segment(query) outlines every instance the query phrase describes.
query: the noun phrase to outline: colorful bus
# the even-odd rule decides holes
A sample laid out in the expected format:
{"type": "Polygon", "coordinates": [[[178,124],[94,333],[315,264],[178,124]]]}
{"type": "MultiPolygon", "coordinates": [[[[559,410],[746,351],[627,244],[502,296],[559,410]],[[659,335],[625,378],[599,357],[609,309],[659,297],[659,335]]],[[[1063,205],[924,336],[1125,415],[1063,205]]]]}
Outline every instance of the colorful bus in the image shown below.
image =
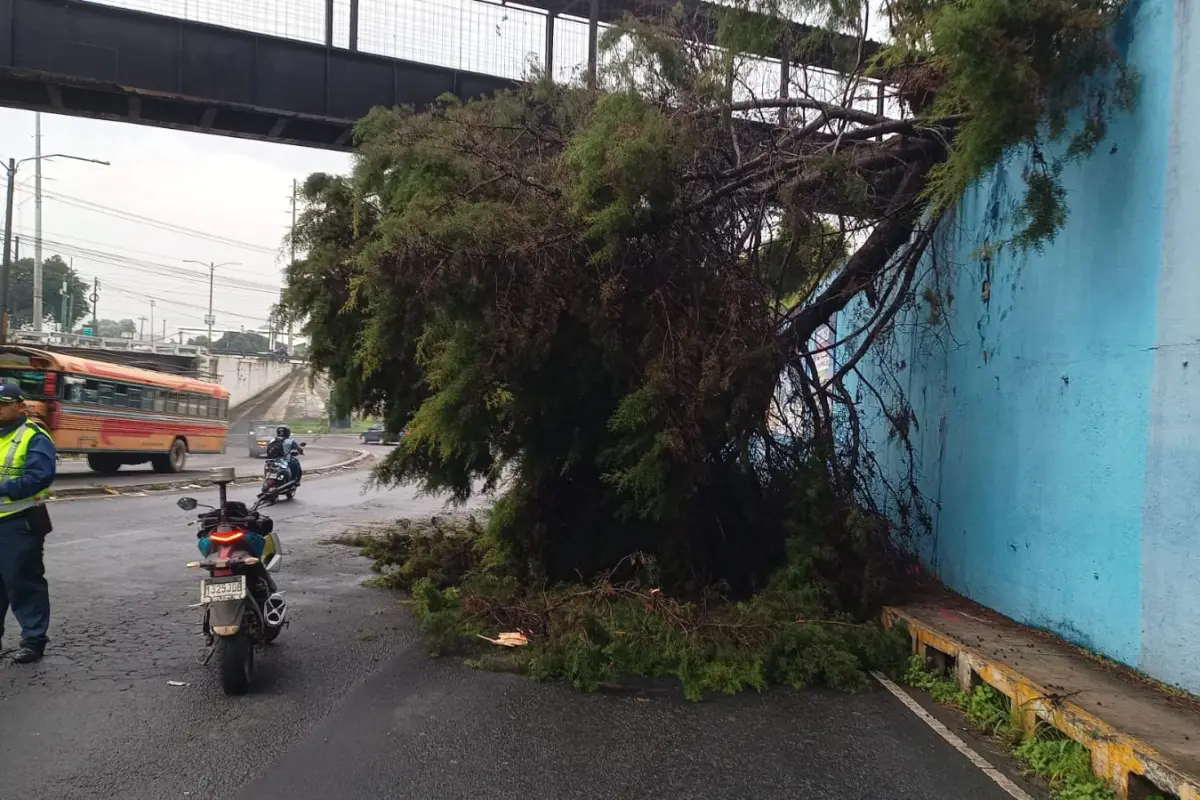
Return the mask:
{"type": "Polygon", "coordinates": [[[156,472],[171,473],[183,471],[189,453],[224,453],[228,427],[228,391],[220,385],[186,377],[19,346],[0,346],[0,381],[18,385],[26,395],[29,412],[49,427],[59,454],[85,454],[91,470],[111,475],[125,465],[150,463],[156,472]]]}

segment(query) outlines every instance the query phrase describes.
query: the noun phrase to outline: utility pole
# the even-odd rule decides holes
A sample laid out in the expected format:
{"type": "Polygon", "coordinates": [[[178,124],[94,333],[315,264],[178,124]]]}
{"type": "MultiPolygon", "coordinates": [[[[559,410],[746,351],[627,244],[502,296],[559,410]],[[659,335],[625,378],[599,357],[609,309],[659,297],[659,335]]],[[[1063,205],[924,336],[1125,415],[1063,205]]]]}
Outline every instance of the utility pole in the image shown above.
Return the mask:
{"type": "Polygon", "coordinates": [[[208,310],[205,321],[208,329],[208,347],[211,353],[213,346],[213,327],[215,322],[215,318],[213,314],[213,302],[215,271],[216,265],[210,261],[210,278],[209,287],[208,310]]]}
{"type": "Polygon", "coordinates": [[[59,325],[60,332],[65,332],[69,331],[68,322],[68,309],[70,290],[70,284],[69,277],[64,277],[62,286],[60,314],[60,327],[59,325]]]}
{"type": "Polygon", "coordinates": [[[65,326],[65,332],[70,333],[73,328],[73,278],[74,274],[72,257],[69,262],[70,272],[64,279],[64,295],[66,299],[66,312],[63,319],[63,323],[65,326]]]}
{"type": "Polygon", "coordinates": [[[213,350],[213,328],[215,324],[215,318],[213,312],[213,297],[215,274],[215,268],[229,266],[242,266],[241,262],[226,262],[219,264],[212,262],[205,262],[188,259],[183,263],[190,263],[208,267],[210,273],[208,313],[204,319],[208,332],[208,348],[210,355],[209,361],[211,379],[216,382],[216,362],[212,356],[213,350]]]}
{"type": "Polygon", "coordinates": [[[155,299],[149,299],[150,311],[150,315],[149,319],[150,325],[150,338],[151,344],[153,344],[155,335],[154,317],[155,299]]]}
{"type": "Polygon", "coordinates": [[[146,318],[145,316],[138,316],[139,323],[138,340],[140,342],[144,340],[144,330],[145,326],[146,318]]]}
{"type": "MultiPolygon", "coordinates": [[[[13,233],[12,224],[16,173],[19,165],[32,160],[39,162],[43,159],[60,158],[93,163],[107,166],[110,162],[58,153],[44,155],[40,155],[40,122],[39,120],[38,157],[19,160],[10,157],[6,166],[7,182],[5,213],[5,227],[2,258],[0,258],[0,345],[7,340],[10,292],[9,288],[12,263],[12,253],[10,247],[13,233]]],[[[41,297],[40,272],[39,266],[34,286],[35,297],[41,297]]],[[[37,247],[40,254],[40,216],[37,247]]]]}
{"type": "MultiPolygon", "coordinates": [[[[297,213],[297,180],[293,179],[293,186],[291,206],[292,214],[290,244],[290,263],[294,269],[296,259],[295,250],[295,232],[297,213]]],[[[287,330],[287,352],[289,356],[293,355],[293,329],[291,320],[289,318],[287,330]]]]}
{"type": "Polygon", "coordinates": [[[42,138],[40,113],[35,111],[35,154],[34,158],[35,174],[35,234],[32,313],[34,331],[41,333],[43,325],[43,268],[42,245],[42,138]]]}
{"type": "Polygon", "coordinates": [[[98,304],[100,283],[97,276],[94,280],[92,293],[90,296],[91,307],[93,312],[92,317],[92,329],[93,335],[99,337],[98,322],[98,304]]]}
{"type": "Polygon", "coordinates": [[[7,182],[5,216],[5,228],[3,245],[2,264],[0,268],[0,344],[7,342],[9,288],[12,260],[12,224],[16,170],[17,166],[15,159],[10,158],[7,165],[7,182]]]}

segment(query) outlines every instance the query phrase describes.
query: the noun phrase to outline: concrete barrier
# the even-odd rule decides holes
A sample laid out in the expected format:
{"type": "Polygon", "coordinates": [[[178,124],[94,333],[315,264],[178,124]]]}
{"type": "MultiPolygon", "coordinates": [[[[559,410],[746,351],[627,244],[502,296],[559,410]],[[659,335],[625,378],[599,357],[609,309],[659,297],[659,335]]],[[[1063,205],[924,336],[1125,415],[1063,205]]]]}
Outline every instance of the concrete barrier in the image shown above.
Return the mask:
{"type": "Polygon", "coordinates": [[[216,358],[216,372],[218,382],[230,391],[229,408],[234,409],[291,377],[295,372],[304,366],[298,362],[249,356],[231,356],[221,355],[216,358]]]}

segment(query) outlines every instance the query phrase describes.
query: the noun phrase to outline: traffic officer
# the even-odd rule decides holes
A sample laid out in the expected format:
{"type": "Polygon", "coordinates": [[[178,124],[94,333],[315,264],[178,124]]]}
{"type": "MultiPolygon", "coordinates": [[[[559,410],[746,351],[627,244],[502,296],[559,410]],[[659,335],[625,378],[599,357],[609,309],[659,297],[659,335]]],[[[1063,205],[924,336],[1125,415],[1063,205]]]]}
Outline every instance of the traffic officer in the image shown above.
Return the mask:
{"type": "Polygon", "coordinates": [[[23,393],[16,385],[4,384],[0,386],[0,637],[2,637],[5,614],[10,607],[21,629],[20,647],[13,653],[13,661],[24,664],[40,661],[46,645],[50,616],[48,585],[44,575],[44,537],[50,530],[49,516],[44,502],[56,474],[56,452],[52,439],[44,426],[26,417],[23,393]]]}

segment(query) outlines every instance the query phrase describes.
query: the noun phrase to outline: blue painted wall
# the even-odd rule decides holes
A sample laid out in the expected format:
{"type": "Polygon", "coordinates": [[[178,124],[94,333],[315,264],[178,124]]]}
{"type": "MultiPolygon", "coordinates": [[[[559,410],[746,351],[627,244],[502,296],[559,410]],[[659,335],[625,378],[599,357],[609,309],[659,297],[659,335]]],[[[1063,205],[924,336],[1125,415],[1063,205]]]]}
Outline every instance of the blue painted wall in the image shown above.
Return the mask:
{"type": "MultiPolygon", "coordinates": [[[[1116,37],[1125,57],[1141,75],[1136,111],[1116,117],[1097,154],[1065,174],[1070,214],[1066,227],[1043,253],[1024,256],[1008,248],[989,258],[980,254],[1012,235],[1005,219],[1023,196],[1025,155],[1015,156],[969,193],[935,242],[923,286],[942,298],[940,320],[922,300],[902,318],[888,371],[876,363],[866,376],[880,388],[886,371],[896,375],[915,412],[916,484],[933,502],[933,535],[918,543],[925,560],[949,586],[987,606],[1173,682],[1200,690],[1200,569],[1200,547],[1200,374],[1200,290],[1200,257],[1193,256],[1200,217],[1200,159],[1181,153],[1200,122],[1200,103],[1173,95],[1173,86],[1200,86],[1200,62],[1185,50],[1200,43],[1185,37],[1172,0],[1133,2],[1116,37]]],[[[907,463],[887,437],[873,394],[858,387],[888,477],[897,478],[907,463]]]]}
{"type": "Polygon", "coordinates": [[[1158,286],[1158,305],[1142,531],[1141,668],[1160,679],[1200,692],[1200,375],[1195,374],[1200,362],[1200,258],[1197,254],[1197,230],[1200,225],[1200,154],[1197,150],[1196,127],[1200,120],[1200,15],[1187,0],[1175,2],[1174,68],[1163,227],[1162,268],[1158,286]]]}

